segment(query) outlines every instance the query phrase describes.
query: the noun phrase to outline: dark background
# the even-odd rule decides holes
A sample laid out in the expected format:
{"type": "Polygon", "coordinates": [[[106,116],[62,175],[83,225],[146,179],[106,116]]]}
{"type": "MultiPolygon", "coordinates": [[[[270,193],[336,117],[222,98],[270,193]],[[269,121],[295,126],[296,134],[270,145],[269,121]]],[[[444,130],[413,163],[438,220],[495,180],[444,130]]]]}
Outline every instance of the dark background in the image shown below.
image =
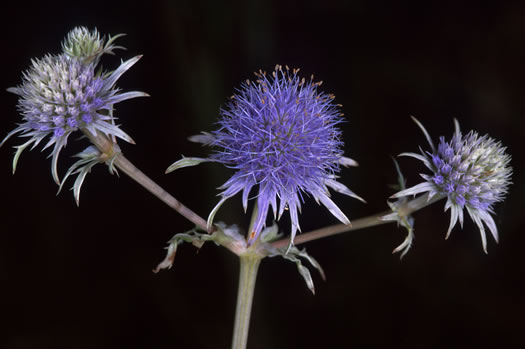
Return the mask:
{"type": "MultiPolygon", "coordinates": [[[[368,201],[367,205],[337,194],[334,199],[352,220],[384,210],[396,177],[391,156],[426,145],[425,139],[408,115],[418,116],[436,141],[440,135],[451,136],[455,116],[465,131],[473,129],[502,141],[513,156],[514,183],[505,202],[497,205],[495,219],[502,237],[498,246],[489,237],[488,256],[483,253],[477,227],[467,218],[463,231],[457,226],[448,241],[443,240],[450,219],[442,201],[416,214],[416,244],[402,261],[390,251],[404,240],[405,232],[391,224],[308,243],[305,248],[325,267],[327,283],[313,271],[317,294],[311,295],[292,263],[279,259],[263,260],[257,282],[249,343],[249,348],[523,348],[525,305],[523,275],[524,228],[521,218],[525,189],[522,178],[525,59],[525,3],[486,5],[466,2],[310,1],[286,1],[246,1],[233,3],[180,1],[31,3],[19,1],[2,5],[2,50],[1,89],[17,85],[31,58],[59,52],[62,39],[73,26],[82,25],[110,34],[128,33],[117,42],[129,49],[102,61],[107,70],[116,68],[120,61],[141,53],[145,57],[119,80],[123,90],[143,90],[152,96],[120,103],[115,114],[138,145],[120,144],[127,157],[180,200],[205,217],[217,201],[217,188],[232,173],[211,163],[165,175],[164,170],[182,155],[206,157],[208,150],[185,140],[189,136],[213,128],[220,107],[239,84],[258,69],[271,70],[276,63],[297,67],[323,81],[323,91],[335,94],[348,120],[343,126],[346,155],[358,160],[361,166],[342,171],[342,181],[368,201]]],[[[198,252],[190,244],[180,248],[173,269],[153,275],[152,268],[163,259],[165,243],[173,234],[190,229],[192,225],[124,175],[111,177],[103,166],[97,166],[86,179],[78,209],[67,189],[57,196],[46,151],[24,152],[15,176],[11,175],[12,146],[22,142],[14,137],[0,151],[1,200],[0,221],[0,348],[228,348],[230,344],[237,284],[237,258],[223,248],[207,244],[198,252]]],[[[326,210],[308,201],[300,218],[303,232],[337,222],[326,210]]],[[[7,134],[20,119],[16,111],[17,96],[0,91],[2,114],[1,134],[7,134]]],[[[248,218],[242,214],[238,196],[222,208],[216,219],[246,225],[248,218]]],[[[399,161],[411,185],[418,183],[424,166],[416,160],[405,158],[399,161]]],[[[74,160],[69,157],[87,144],[71,139],[59,162],[61,175],[74,160]]],[[[282,227],[287,230],[290,222],[284,217],[282,227]]]]}

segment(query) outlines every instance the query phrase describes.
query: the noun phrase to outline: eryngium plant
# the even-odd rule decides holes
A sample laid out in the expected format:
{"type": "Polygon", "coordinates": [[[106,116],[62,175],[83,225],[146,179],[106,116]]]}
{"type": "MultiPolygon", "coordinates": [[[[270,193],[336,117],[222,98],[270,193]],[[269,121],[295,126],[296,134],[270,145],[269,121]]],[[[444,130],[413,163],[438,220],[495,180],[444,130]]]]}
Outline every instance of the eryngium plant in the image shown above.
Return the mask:
{"type": "Polygon", "coordinates": [[[393,197],[396,198],[428,192],[428,200],[446,198],[445,210],[451,209],[451,218],[446,237],[450,235],[451,231],[458,221],[463,225],[463,210],[466,209],[472,219],[479,227],[484,251],[487,252],[487,244],[484,224],[488,227],[494,238],[498,242],[498,230],[492,217],[494,204],[503,200],[507,192],[510,181],[512,170],[509,164],[511,157],[505,152],[506,148],[487,135],[482,136],[471,130],[466,136],[461,133],[458,121],[454,120],[455,132],[451,140],[447,143],[444,137],[440,137],[440,142],[437,148],[421,123],[414,119],[423,132],[430,146],[431,151],[416,153],[404,153],[400,155],[413,157],[421,161],[433,174],[420,174],[425,181],[415,186],[396,193],[393,197]]]}
{"type": "Polygon", "coordinates": [[[98,66],[100,56],[104,53],[112,53],[114,38],[105,43],[105,38],[101,39],[97,31],[90,32],[84,28],[75,28],[63,44],[64,52],[56,55],[47,55],[40,59],[34,59],[31,66],[23,75],[23,83],[19,86],[7,90],[19,96],[18,109],[22,117],[22,123],[7,135],[0,145],[17,133],[24,138],[29,138],[26,142],[18,146],[13,161],[13,171],[15,171],[18,159],[24,149],[30,146],[35,147],[45,138],[49,138],[44,148],[52,147],[52,176],[58,185],[60,181],[57,171],[57,161],[61,149],[66,146],[68,138],[71,134],[79,130],[90,136],[96,136],[97,132],[112,138],[117,137],[133,144],[132,139],[116,125],[113,115],[114,105],[124,100],[148,95],[137,91],[123,93],[114,85],[120,76],[139,60],[139,55],[122,63],[115,71],[107,72],[98,66]]]}
{"type": "MultiPolygon", "coordinates": [[[[350,224],[349,220],[331,199],[328,189],[362,200],[343,184],[336,181],[340,166],[358,165],[355,161],[343,156],[341,134],[337,126],[342,120],[339,106],[333,103],[334,96],[317,91],[321,83],[299,77],[298,70],[290,70],[277,65],[270,76],[263,72],[256,73],[257,80],[253,82],[247,80],[220,112],[221,116],[217,130],[189,138],[212,147],[216,150],[209,158],[199,160],[218,162],[237,171],[221,187],[221,199],[207,220],[210,226],[217,210],[227,199],[242,191],[242,203],[246,212],[250,192],[256,186],[256,217],[249,235],[248,244],[253,243],[265,227],[268,211],[272,209],[274,218],[278,220],[287,209],[290,213],[292,242],[299,227],[298,215],[306,193],[328,208],[335,217],[345,224],[350,224]]],[[[181,162],[176,162],[168,171],[181,167],[181,162]]]]}

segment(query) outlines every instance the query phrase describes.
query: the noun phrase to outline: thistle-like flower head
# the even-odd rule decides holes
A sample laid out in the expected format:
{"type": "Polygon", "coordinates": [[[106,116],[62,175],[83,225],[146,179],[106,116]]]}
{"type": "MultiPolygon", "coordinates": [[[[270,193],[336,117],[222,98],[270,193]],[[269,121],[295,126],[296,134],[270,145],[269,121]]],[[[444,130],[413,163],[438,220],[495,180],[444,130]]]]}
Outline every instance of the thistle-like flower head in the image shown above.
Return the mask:
{"type": "Polygon", "coordinates": [[[488,227],[495,240],[498,241],[498,230],[492,217],[494,204],[503,200],[508,189],[512,172],[509,155],[505,153],[506,148],[487,135],[481,136],[477,133],[472,131],[465,135],[461,134],[459,123],[455,119],[455,132],[451,140],[447,142],[444,137],[440,137],[440,143],[436,148],[427,132],[420,122],[414,119],[425,135],[430,145],[431,152],[411,153],[400,154],[421,160],[433,174],[421,174],[425,182],[397,193],[392,197],[399,197],[421,193],[428,192],[428,201],[436,196],[446,198],[445,210],[451,209],[451,220],[447,234],[447,238],[458,220],[463,226],[463,210],[466,209],[470,216],[480,229],[484,252],[487,246],[484,224],[488,227]]]}
{"type": "Polygon", "coordinates": [[[45,138],[50,137],[44,148],[54,146],[52,153],[52,175],[56,182],[60,183],[57,172],[57,159],[62,148],[66,145],[69,135],[78,130],[95,135],[99,132],[111,138],[117,137],[130,142],[134,141],[114,123],[113,110],[116,103],[132,98],[148,95],[142,92],[130,92],[122,93],[114,86],[119,77],[141,58],[138,56],[122,63],[115,71],[107,73],[97,68],[99,55],[115,47],[103,43],[96,31],[90,33],[82,28],[77,28],[70,33],[63,47],[66,52],[56,55],[48,55],[43,58],[32,60],[32,65],[23,75],[22,85],[7,90],[19,96],[18,109],[22,117],[22,123],[7,135],[2,144],[13,135],[18,133],[22,136],[30,139],[18,147],[13,162],[13,172],[21,152],[30,145],[34,148],[45,138]]]}
{"type": "Polygon", "coordinates": [[[215,152],[208,160],[219,162],[236,171],[230,179],[220,187],[222,198],[210,215],[208,222],[210,225],[215,213],[225,200],[242,191],[242,201],[245,211],[252,188],[257,187],[256,215],[248,242],[254,242],[266,224],[268,210],[272,208],[275,219],[279,219],[285,210],[290,212],[292,241],[299,227],[298,215],[304,195],[308,194],[328,208],[331,213],[343,223],[350,224],[349,220],[330,198],[328,188],[356,198],[361,199],[342,184],[336,181],[340,166],[357,165],[355,161],[343,156],[341,134],[337,126],[342,121],[339,106],[333,103],[334,96],[319,92],[318,87],[322,84],[300,78],[297,70],[290,71],[278,65],[270,76],[263,72],[256,73],[257,80],[253,82],[247,80],[221,111],[221,117],[216,131],[195,136],[189,139],[214,147],[215,152]],[[278,208],[277,199],[281,202],[278,208]]]}

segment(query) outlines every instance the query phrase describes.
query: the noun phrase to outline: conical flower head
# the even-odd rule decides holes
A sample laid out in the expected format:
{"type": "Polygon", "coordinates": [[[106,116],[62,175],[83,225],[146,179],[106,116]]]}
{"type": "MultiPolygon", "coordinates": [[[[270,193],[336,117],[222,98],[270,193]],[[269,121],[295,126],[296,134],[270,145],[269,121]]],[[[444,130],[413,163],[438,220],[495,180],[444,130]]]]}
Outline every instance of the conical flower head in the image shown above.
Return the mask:
{"type": "Polygon", "coordinates": [[[339,106],[333,103],[333,96],[318,91],[319,84],[298,77],[298,70],[290,71],[277,66],[271,77],[262,72],[256,73],[257,79],[255,83],[248,81],[244,83],[230,101],[221,111],[218,130],[212,133],[193,137],[192,140],[213,146],[217,151],[210,158],[236,170],[234,174],[222,187],[222,199],[212,212],[211,217],[225,200],[242,191],[242,200],[245,211],[252,188],[257,186],[257,213],[248,242],[253,242],[265,226],[268,210],[272,208],[275,219],[279,219],[286,209],[290,213],[292,225],[291,229],[292,241],[299,227],[298,216],[305,193],[310,195],[317,201],[325,205],[335,217],[345,224],[350,224],[349,220],[330,198],[328,187],[347,195],[359,198],[345,186],[336,180],[341,165],[357,165],[353,160],[343,157],[341,131],[336,127],[342,121],[339,106]],[[281,202],[278,208],[277,199],[281,202]]]}
{"type": "Polygon", "coordinates": [[[510,157],[505,153],[505,149],[493,139],[486,135],[481,137],[475,132],[471,131],[463,137],[458,131],[450,142],[445,142],[444,137],[440,137],[440,141],[437,152],[431,156],[435,175],[426,179],[433,181],[440,192],[446,195],[456,205],[476,209],[489,210],[495,202],[502,201],[509,185],[510,170],[509,163],[510,157]]]}
{"type": "Polygon", "coordinates": [[[97,60],[86,61],[83,57],[73,57],[64,53],[57,55],[48,55],[41,59],[32,59],[32,65],[23,75],[23,84],[7,90],[19,96],[18,109],[24,121],[6,137],[2,143],[16,133],[20,133],[22,137],[29,137],[28,141],[18,147],[13,164],[14,169],[21,152],[30,145],[34,147],[47,137],[51,137],[44,148],[54,145],[52,165],[52,172],[54,179],[58,184],[57,165],[57,160],[59,152],[66,144],[69,135],[78,130],[89,132],[93,135],[99,132],[111,137],[118,137],[129,142],[133,142],[131,138],[114,124],[114,118],[112,114],[115,104],[123,100],[147,95],[141,92],[132,92],[122,93],[114,86],[119,77],[128,69],[139,60],[139,56],[122,63],[116,71],[109,73],[103,73],[97,67],[97,60]]]}
{"type": "Polygon", "coordinates": [[[463,209],[466,208],[472,218],[479,227],[482,238],[483,247],[486,252],[486,240],[483,222],[485,223],[497,242],[498,238],[497,228],[491,216],[495,203],[503,200],[508,189],[512,170],[510,166],[510,156],[505,152],[506,148],[487,135],[481,136],[477,133],[472,131],[465,135],[460,132],[459,123],[455,119],[455,134],[448,143],[444,137],[440,137],[440,143],[436,149],[423,126],[416,120],[428,139],[432,151],[420,154],[408,153],[401,154],[420,159],[432,171],[432,175],[424,174],[420,175],[427,181],[396,194],[397,197],[425,192],[429,192],[429,201],[435,194],[447,198],[446,209],[451,209],[451,220],[447,236],[447,238],[458,220],[463,224],[463,209]]]}

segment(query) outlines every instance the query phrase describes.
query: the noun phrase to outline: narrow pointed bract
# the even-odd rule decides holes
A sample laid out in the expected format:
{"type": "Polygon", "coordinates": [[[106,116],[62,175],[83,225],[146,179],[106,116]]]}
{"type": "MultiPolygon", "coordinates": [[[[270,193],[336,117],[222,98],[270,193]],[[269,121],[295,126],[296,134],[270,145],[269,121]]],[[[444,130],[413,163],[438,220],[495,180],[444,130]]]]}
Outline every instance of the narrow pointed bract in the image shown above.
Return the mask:
{"type": "Polygon", "coordinates": [[[112,139],[116,137],[132,143],[133,139],[116,125],[113,115],[114,105],[124,100],[148,95],[142,92],[122,92],[114,85],[121,75],[140,59],[140,55],[122,63],[114,72],[104,72],[99,65],[100,57],[105,53],[112,53],[117,47],[112,44],[118,35],[105,41],[96,30],[91,32],[85,28],[79,27],[70,32],[63,44],[63,52],[55,55],[49,54],[40,59],[33,59],[31,67],[24,72],[21,86],[7,89],[8,91],[19,96],[18,110],[22,117],[22,121],[17,128],[10,132],[0,145],[15,134],[30,139],[17,148],[13,165],[14,169],[22,151],[29,146],[35,147],[44,139],[48,139],[44,149],[51,147],[52,175],[57,184],[61,183],[57,169],[58,158],[61,150],[66,146],[69,135],[79,130],[93,134],[100,133],[112,139]]]}
{"type": "Polygon", "coordinates": [[[350,221],[331,199],[328,187],[340,193],[362,200],[348,188],[335,180],[341,166],[358,166],[356,161],[343,156],[341,134],[337,125],[342,122],[339,106],[333,103],[334,96],[318,91],[319,83],[300,78],[297,71],[277,66],[271,75],[261,71],[256,74],[256,82],[247,81],[239,88],[226,106],[222,108],[217,130],[191,137],[190,140],[213,147],[216,151],[209,158],[235,170],[233,176],[221,186],[221,199],[210,215],[208,225],[212,224],[213,217],[225,200],[241,192],[243,206],[246,210],[249,198],[257,201],[257,210],[253,228],[249,235],[248,244],[253,243],[266,226],[268,212],[272,211],[277,221],[286,210],[290,214],[292,239],[300,229],[298,217],[305,197],[310,195],[319,203],[324,205],[339,221],[350,225],[350,221]]]}
{"type": "Polygon", "coordinates": [[[428,192],[428,200],[434,197],[446,198],[445,211],[450,209],[451,213],[450,224],[446,235],[447,239],[458,220],[463,225],[463,210],[466,209],[472,219],[479,228],[481,236],[483,249],[487,253],[487,241],[485,231],[485,224],[488,228],[497,243],[498,239],[498,231],[491,214],[494,214],[493,205],[499,201],[503,201],[511,181],[510,155],[506,154],[506,148],[486,135],[482,136],[471,130],[466,136],[461,133],[458,121],[454,119],[455,131],[451,140],[447,142],[444,137],[440,137],[439,147],[435,147],[430,137],[421,123],[415,119],[414,120],[423,132],[433,152],[421,152],[421,154],[405,153],[400,155],[410,156],[420,160],[433,172],[431,175],[421,174],[425,181],[410,188],[400,191],[391,197],[396,198],[428,192]]]}

